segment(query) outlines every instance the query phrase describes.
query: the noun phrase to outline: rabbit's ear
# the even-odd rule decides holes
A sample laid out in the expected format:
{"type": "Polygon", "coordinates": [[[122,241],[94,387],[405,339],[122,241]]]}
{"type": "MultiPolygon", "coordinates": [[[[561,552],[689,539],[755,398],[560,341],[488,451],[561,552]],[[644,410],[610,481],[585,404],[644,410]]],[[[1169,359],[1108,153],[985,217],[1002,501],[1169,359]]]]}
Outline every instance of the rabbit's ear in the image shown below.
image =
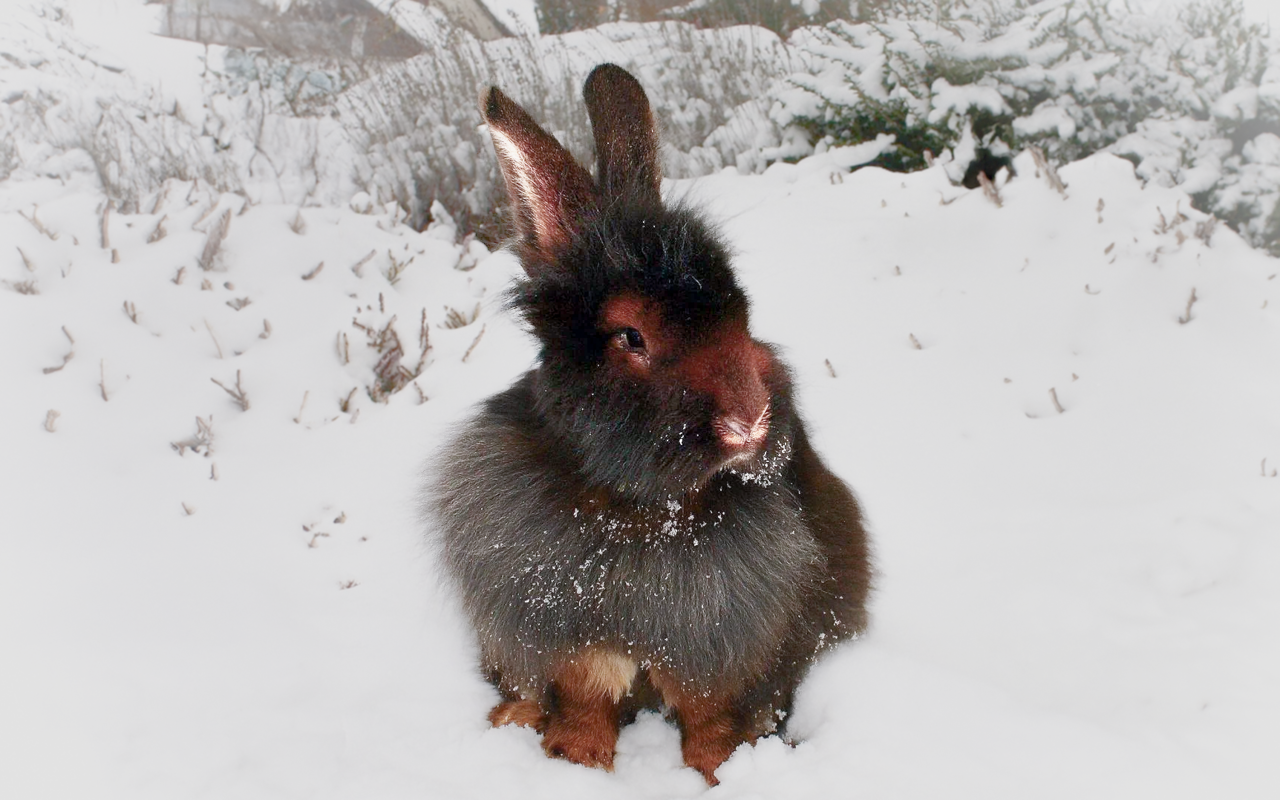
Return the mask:
{"type": "Polygon", "coordinates": [[[595,213],[597,206],[595,194],[589,175],[553,137],[545,131],[519,106],[495,87],[490,87],[481,96],[482,113],[489,126],[503,175],[516,212],[518,231],[523,242],[533,247],[543,263],[553,263],[557,252],[570,243],[586,218],[595,213]]]}
{"type": "Polygon", "coordinates": [[[658,141],[655,121],[644,90],[632,75],[614,64],[603,64],[593,69],[584,86],[584,96],[593,130],[597,155],[597,183],[604,198],[624,198],[659,205],[661,175],[658,162],[658,141]]]}

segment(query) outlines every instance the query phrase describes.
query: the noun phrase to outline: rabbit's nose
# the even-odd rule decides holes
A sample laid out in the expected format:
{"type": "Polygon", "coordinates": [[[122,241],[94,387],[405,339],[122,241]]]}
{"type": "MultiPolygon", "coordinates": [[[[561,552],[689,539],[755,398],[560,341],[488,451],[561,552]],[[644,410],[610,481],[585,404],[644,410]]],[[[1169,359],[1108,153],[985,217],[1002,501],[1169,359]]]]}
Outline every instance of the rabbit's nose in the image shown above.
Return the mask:
{"type": "Polygon", "coordinates": [[[767,405],[755,421],[747,421],[737,417],[729,416],[724,416],[717,419],[713,425],[721,441],[725,446],[735,449],[755,449],[763,442],[768,433],[770,412],[767,405]]]}

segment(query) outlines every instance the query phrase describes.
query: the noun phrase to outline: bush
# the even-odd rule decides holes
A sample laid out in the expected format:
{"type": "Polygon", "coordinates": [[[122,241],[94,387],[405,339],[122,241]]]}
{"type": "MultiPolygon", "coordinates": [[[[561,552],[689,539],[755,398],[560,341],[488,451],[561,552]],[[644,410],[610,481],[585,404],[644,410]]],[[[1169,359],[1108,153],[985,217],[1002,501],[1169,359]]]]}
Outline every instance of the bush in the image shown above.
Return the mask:
{"type": "Polygon", "coordinates": [[[1176,16],[1152,17],[1104,0],[1029,3],[1018,0],[893,1],[873,7],[869,22],[841,22],[797,32],[791,42],[817,59],[808,73],[792,75],[790,88],[782,91],[775,121],[803,129],[812,143],[854,144],[888,131],[897,137],[896,148],[876,162],[890,169],[919,169],[931,155],[940,157],[953,179],[973,186],[979,169],[992,175],[1017,151],[1035,145],[1061,164],[1104,149],[1132,159],[1143,179],[1185,187],[1201,210],[1219,215],[1252,242],[1280,254],[1276,197],[1280,181],[1280,69],[1271,64],[1272,36],[1245,20],[1240,0],[1207,0],[1181,8],[1176,16]]]}

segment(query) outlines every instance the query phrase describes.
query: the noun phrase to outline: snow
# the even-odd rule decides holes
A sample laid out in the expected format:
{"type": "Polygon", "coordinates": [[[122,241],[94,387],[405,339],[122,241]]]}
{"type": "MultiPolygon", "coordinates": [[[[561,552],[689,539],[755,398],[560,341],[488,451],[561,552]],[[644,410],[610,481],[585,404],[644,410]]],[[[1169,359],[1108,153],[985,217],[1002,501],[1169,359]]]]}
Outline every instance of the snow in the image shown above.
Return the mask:
{"type": "MultiPolygon", "coordinates": [[[[402,212],[365,194],[309,207],[215,194],[202,183],[175,180],[127,214],[107,208],[95,167],[81,151],[47,149],[0,184],[0,376],[0,482],[6,497],[0,563],[0,796],[28,798],[569,797],[1274,797],[1280,789],[1280,684],[1280,416],[1280,264],[1192,209],[1185,191],[1142,182],[1128,162],[1103,153],[1061,168],[1064,197],[1023,153],[1000,185],[1001,205],[951,183],[943,165],[908,176],[857,166],[889,144],[883,140],[744,175],[732,170],[665,186],[721,222],[752,300],[754,334],[784,348],[816,446],[860,495],[873,527],[880,577],[870,634],[825,656],[804,683],[791,723],[798,747],[771,738],[733,754],[713,790],[680,763],[678,731],[652,713],[624,731],[612,775],[545,758],[532,731],[486,725],[495,694],[476,672],[473,640],[440,577],[417,508],[424,464],[473,403],[506,386],[537,358],[533,342],[504,311],[500,293],[519,269],[511,256],[462,237],[444,213],[421,234],[404,225],[402,212]],[[369,342],[394,316],[407,370],[419,363],[424,309],[430,346],[420,375],[380,404],[369,396],[382,355],[369,342]],[[231,224],[207,272],[197,265],[224,210],[231,224]],[[214,431],[208,453],[171,446],[196,435],[198,417],[214,431]]],[[[134,74],[150,56],[117,48],[104,28],[99,46],[134,74]]],[[[1280,141],[1257,138],[1248,158],[1275,165],[1280,141]]],[[[182,54],[166,84],[178,93],[195,61],[182,54]]]]}

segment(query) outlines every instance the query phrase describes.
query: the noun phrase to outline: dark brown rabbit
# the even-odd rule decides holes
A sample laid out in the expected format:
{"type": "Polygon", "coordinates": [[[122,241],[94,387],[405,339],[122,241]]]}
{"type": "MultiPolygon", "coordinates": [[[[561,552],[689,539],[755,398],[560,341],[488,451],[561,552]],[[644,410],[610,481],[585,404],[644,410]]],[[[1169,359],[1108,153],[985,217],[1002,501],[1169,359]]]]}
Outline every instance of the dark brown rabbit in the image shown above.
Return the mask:
{"type": "Polygon", "coordinates": [[[870,577],[867,539],[856,499],[814,452],[796,410],[788,369],[771,347],[750,337],[747,298],[735,279],[726,247],[695,212],[661,203],[656,127],[644,91],[630,74],[611,64],[594,69],[583,88],[599,158],[595,180],[547,133],[496,87],[483,93],[482,104],[514,206],[519,236],[515,247],[527,275],[512,291],[512,301],[541,343],[540,364],[509,389],[489,399],[442,454],[429,502],[446,567],[478,635],[482,668],[504,698],[489,714],[494,725],[521,723],[540,730],[548,755],[611,769],[619,730],[639,709],[664,707],[680,726],[684,761],[714,785],[716,769],[738,745],[779,730],[790,709],[796,686],[819,652],[864,630],[870,577]]]}

